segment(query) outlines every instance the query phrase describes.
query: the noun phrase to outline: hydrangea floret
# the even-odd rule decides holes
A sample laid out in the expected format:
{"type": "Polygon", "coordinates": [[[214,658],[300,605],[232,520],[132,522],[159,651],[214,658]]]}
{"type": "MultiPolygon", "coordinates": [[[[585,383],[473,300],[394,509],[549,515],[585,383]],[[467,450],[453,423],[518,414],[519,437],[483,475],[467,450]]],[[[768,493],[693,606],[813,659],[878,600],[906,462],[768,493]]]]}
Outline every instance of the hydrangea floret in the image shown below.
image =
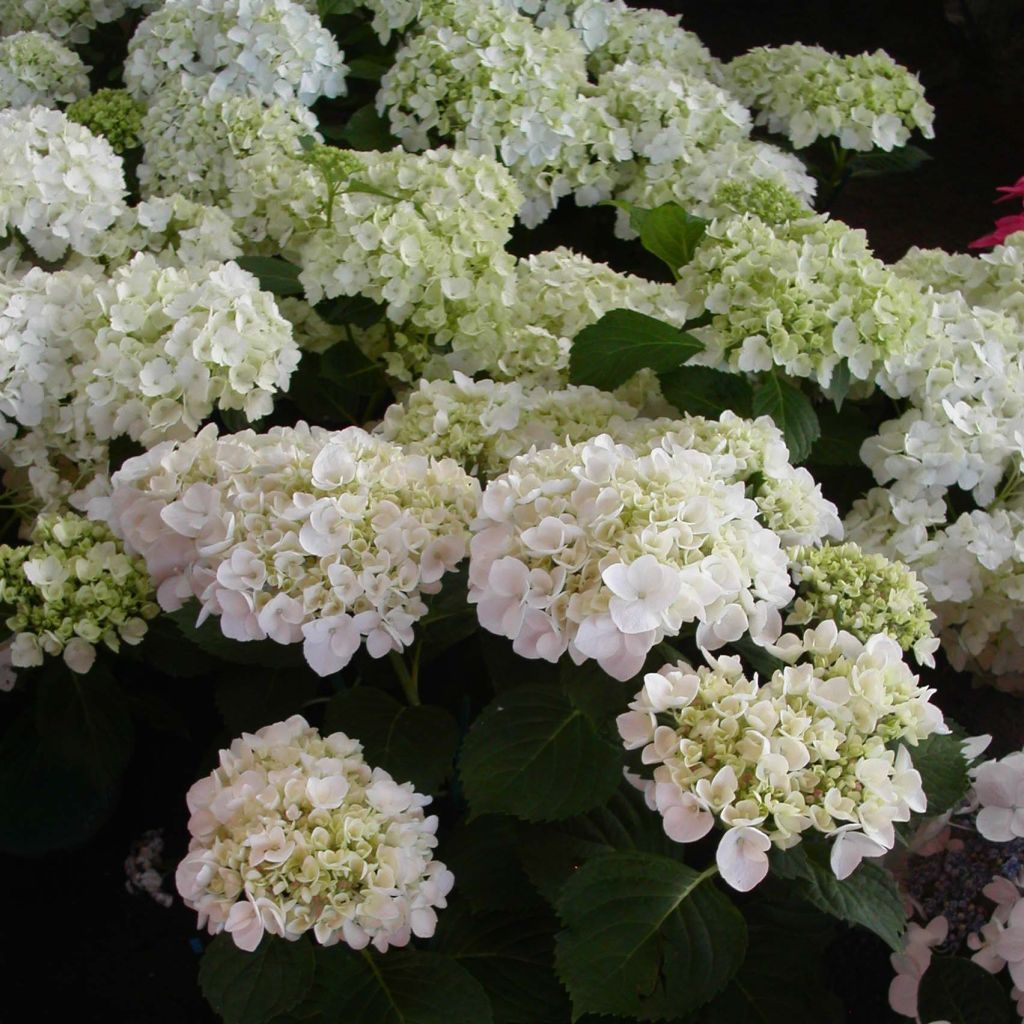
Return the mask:
{"type": "Polygon", "coordinates": [[[88,41],[90,33],[97,25],[117,21],[129,9],[144,9],[153,5],[155,0],[0,0],[0,34],[8,35],[22,31],[41,31],[72,44],[81,44],[88,41]]]}
{"type": "Polygon", "coordinates": [[[226,931],[241,950],[254,951],[266,934],[296,942],[308,931],[325,947],[341,942],[357,950],[372,944],[380,953],[432,935],[455,878],[434,856],[438,817],[423,813],[431,798],[417,793],[411,783],[397,783],[386,770],[366,764],[360,743],[339,731],[323,737],[299,715],[236,738],[228,749],[221,750],[218,767],[188,790],[190,845],[176,872],[177,890],[211,935],[226,931]]]}
{"type": "Polygon", "coordinates": [[[893,639],[879,633],[863,643],[828,620],[801,635],[785,634],[773,650],[786,663],[765,682],[747,676],[740,657],[705,655],[707,665],[674,664],[644,676],[644,686],[617,723],[627,749],[641,749],[644,764],[657,766],[645,787],[649,803],[661,813],[666,834],[679,843],[695,842],[719,823],[726,830],[718,845],[717,864],[724,880],[734,888],[747,892],[766,877],[769,848],[790,849],[811,829],[832,838],[831,866],[838,879],[846,878],[865,857],[880,857],[895,844],[895,826],[926,806],[921,780],[908,749],[934,733],[947,731],[941,713],[903,659],[903,651],[893,639]]]}
{"type": "Polygon", "coordinates": [[[780,610],[793,598],[780,539],[758,520],[758,507],[713,456],[666,442],[641,454],[603,434],[585,443],[530,452],[512,460],[508,471],[490,482],[484,491],[471,547],[469,597],[485,630],[510,638],[517,655],[555,662],[567,652],[577,664],[591,657],[614,678],[627,680],[639,670],[649,650],[664,637],[678,634],[685,623],[696,623],[699,643],[715,648],[749,634],[760,643],[773,642],[781,631],[780,610]]]}
{"type": "Polygon", "coordinates": [[[89,94],[88,69],[77,54],[45,32],[17,32],[0,40],[0,107],[54,106],[68,104],[89,94]]]}
{"type": "Polygon", "coordinates": [[[139,644],[147,630],[147,624],[159,611],[143,560],[127,553],[107,527],[72,513],[40,516],[33,527],[29,545],[0,546],[0,606],[6,613],[4,626],[14,634],[10,648],[12,665],[17,669],[42,665],[45,655],[62,655],[67,666],[76,673],[87,673],[96,659],[96,647],[102,645],[117,653],[122,643],[139,644]]]}
{"type": "Polygon", "coordinates": [[[939,643],[930,628],[935,616],[926,603],[927,588],[905,564],[890,560],[881,555],[864,553],[855,543],[796,548],[791,553],[793,578],[797,588],[797,596],[786,625],[801,625],[830,620],[862,641],[880,632],[893,637],[904,651],[913,651],[918,663],[934,666],[933,654],[939,643]]]}
{"type": "Polygon", "coordinates": [[[214,614],[224,635],[239,642],[269,638],[280,644],[303,643],[304,658],[318,674],[340,672],[364,642],[370,655],[378,658],[412,644],[414,623],[428,611],[423,596],[438,593],[443,575],[455,568],[467,552],[470,524],[477,510],[480,486],[453,461],[411,454],[356,427],[337,432],[300,424],[259,434],[251,430],[221,437],[212,423],[190,440],[161,446],[125,462],[112,479],[113,496],[90,507],[91,514],[103,516],[132,550],[143,554],[157,587],[160,606],[173,611],[194,596],[201,605],[200,621],[214,614]]]}

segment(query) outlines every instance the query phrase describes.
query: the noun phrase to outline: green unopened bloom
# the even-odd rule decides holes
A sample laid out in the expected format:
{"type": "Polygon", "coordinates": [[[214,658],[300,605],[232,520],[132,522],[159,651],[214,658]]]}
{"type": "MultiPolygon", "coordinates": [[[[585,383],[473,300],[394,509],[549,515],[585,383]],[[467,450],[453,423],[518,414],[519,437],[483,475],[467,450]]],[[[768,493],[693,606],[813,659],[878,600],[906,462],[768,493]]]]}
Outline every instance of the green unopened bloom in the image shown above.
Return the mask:
{"type": "Polygon", "coordinates": [[[105,88],[70,105],[66,112],[69,119],[83,125],[96,135],[101,135],[106,138],[115,152],[120,153],[140,145],[139,134],[145,107],[130,96],[126,90],[105,88]]]}
{"type": "Polygon", "coordinates": [[[758,178],[751,181],[737,179],[724,181],[719,187],[712,201],[713,206],[727,206],[739,214],[751,213],[767,224],[779,224],[808,215],[810,211],[795,194],[779,182],[766,178],[758,178]]]}

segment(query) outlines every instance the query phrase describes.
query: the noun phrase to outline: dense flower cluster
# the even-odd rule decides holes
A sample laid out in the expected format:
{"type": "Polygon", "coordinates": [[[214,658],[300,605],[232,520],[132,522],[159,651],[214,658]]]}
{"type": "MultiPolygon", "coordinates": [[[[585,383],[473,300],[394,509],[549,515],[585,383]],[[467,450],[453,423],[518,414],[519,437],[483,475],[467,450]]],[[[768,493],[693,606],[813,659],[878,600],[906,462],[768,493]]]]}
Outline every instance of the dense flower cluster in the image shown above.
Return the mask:
{"type": "Polygon", "coordinates": [[[225,637],[243,641],[270,638],[279,644],[303,643],[306,661],[322,676],[337,672],[351,660],[365,638],[367,650],[374,658],[405,649],[413,640],[413,624],[428,611],[422,596],[438,592],[442,576],[456,567],[467,551],[470,523],[476,512],[480,486],[454,462],[410,454],[355,427],[335,433],[301,423],[292,428],[274,428],[262,435],[249,430],[220,438],[212,424],[181,444],[165,444],[126,462],[112,478],[112,498],[92,506],[91,513],[104,516],[129,547],[145,556],[162,607],[172,611],[194,596],[202,606],[202,618],[216,614],[225,637]]]}
{"type": "Polygon", "coordinates": [[[99,643],[116,653],[121,643],[138,644],[148,629],[146,622],[160,611],[153,599],[153,587],[141,558],[130,556],[106,527],[70,513],[40,517],[33,527],[30,544],[14,547],[0,546],[0,607],[7,613],[3,624],[14,634],[10,649],[12,665],[18,669],[40,665],[45,655],[61,655],[73,672],[86,673],[92,667],[99,643]]]}
{"type": "Polygon", "coordinates": [[[123,434],[147,446],[168,438],[188,438],[215,408],[242,410],[252,420],[270,413],[275,392],[283,390],[300,357],[288,323],[278,314],[271,294],[260,291],[257,280],[233,263],[162,267],[155,257],[143,252],[105,277],[94,264],[50,274],[36,268],[0,288],[0,432],[13,463],[29,467],[30,485],[40,499],[50,501],[63,491],[51,458],[58,455],[78,466],[82,474],[101,468],[106,459],[106,442],[123,434]]]}
{"type": "Polygon", "coordinates": [[[41,31],[74,44],[85,43],[95,25],[117,21],[128,9],[144,9],[154,6],[154,0],[0,0],[0,34],[7,35],[21,31],[41,31]]]}
{"type": "Polygon", "coordinates": [[[292,221],[281,207],[292,180],[306,169],[294,159],[301,151],[300,139],[308,136],[319,140],[314,115],[297,100],[289,98],[266,102],[258,97],[229,95],[218,99],[211,96],[211,76],[186,77],[178,86],[163,88],[149,105],[139,132],[145,150],[137,173],[144,197],[180,193],[193,201],[219,206],[231,215],[239,232],[253,241],[261,241],[269,234],[282,239],[290,234],[292,221]]]}
{"type": "Polygon", "coordinates": [[[800,625],[830,620],[862,641],[875,634],[884,633],[895,639],[904,651],[913,651],[919,663],[934,665],[933,654],[940,641],[932,635],[931,622],[935,617],[925,602],[926,588],[906,565],[892,561],[881,555],[864,553],[855,543],[797,548],[792,553],[792,571],[797,590],[797,597],[786,623],[800,625]]]}
{"type": "Polygon", "coordinates": [[[907,334],[921,313],[920,289],[895,274],[870,252],[865,234],[824,216],[808,216],[772,226],[749,214],[712,222],[692,261],[681,272],[680,287],[684,296],[703,305],[712,316],[711,326],[702,332],[709,363],[747,372],[767,371],[778,365],[792,376],[810,378],[827,390],[838,366],[844,362],[852,378],[873,383],[887,357],[905,347],[907,334]]]}
{"type": "Polygon", "coordinates": [[[999,760],[990,760],[981,764],[972,771],[972,779],[974,794],[980,808],[976,820],[976,828],[986,839],[996,842],[1007,842],[1024,837],[1024,751],[1013,753],[999,760]]]}
{"type": "Polygon", "coordinates": [[[604,434],[579,445],[554,447],[519,456],[484,491],[471,547],[469,596],[485,629],[512,639],[516,654],[555,662],[567,651],[577,663],[592,657],[613,677],[627,680],[639,670],[649,650],[665,636],[678,634],[685,623],[696,623],[699,643],[714,648],[750,633],[757,642],[770,643],[781,633],[780,611],[793,597],[780,538],[760,523],[757,503],[745,497],[743,484],[730,482],[731,462],[666,441],[641,455],[604,434]]]}
{"type": "Polygon", "coordinates": [[[423,150],[438,138],[475,153],[500,159],[511,171],[526,200],[519,214],[529,227],[543,220],[561,197],[574,192],[580,202],[589,205],[610,195],[612,164],[629,157],[628,136],[601,96],[583,95],[587,82],[584,48],[573,32],[558,27],[539,28],[500,0],[433,0],[426,8],[415,29],[396,54],[395,63],[384,76],[377,99],[378,110],[387,113],[392,131],[408,149],[423,150]]]}
{"type": "Polygon", "coordinates": [[[104,88],[73,103],[66,110],[69,119],[86,127],[94,134],[105,137],[115,152],[120,154],[139,145],[141,140],[140,135],[145,106],[132,98],[126,90],[104,88]]]}
{"type": "Polygon", "coordinates": [[[863,643],[828,620],[801,637],[787,633],[774,649],[787,664],[762,684],[746,676],[739,657],[707,657],[708,666],[679,663],[646,675],[644,685],[618,724],[627,749],[643,748],[643,763],[658,765],[647,787],[648,800],[662,814],[666,833],[677,842],[693,842],[707,834],[718,820],[726,829],[716,857],[724,880],[746,892],[767,875],[769,847],[790,848],[812,829],[834,838],[830,860],[837,878],[846,878],[864,857],[878,857],[895,844],[894,824],[926,808],[921,781],[907,749],[933,733],[945,731],[941,711],[929,701],[933,691],[922,686],[903,660],[900,646],[890,637],[876,634],[863,643]]]}
{"type": "Polygon", "coordinates": [[[53,106],[70,103],[89,94],[88,70],[79,56],[48,34],[39,32],[19,32],[0,40],[0,107],[53,106]]]}
{"type": "Polygon", "coordinates": [[[347,68],[333,35],[303,6],[290,0],[167,0],[140,24],[128,47],[124,76],[126,88],[137,99],[143,100],[178,81],[183,73],[196,76],[213,75],[209,90],[213,99],[240,92],[265,98],[295,99],[308,106],[320,98],[344,95],[347,68]]]}
{"type": "Polygon", "coordinates": [[[834,138],[846,150],[870,150],[877,147],[885,151],[905,145],[914,129],[932,139],[934,112],[917,77],[882,51],[854,56],[838,56],[819,47],[795,43],[774,48],[758,47],[728,63],[724,73],[729,89],[746,105],[757,110],[757,123],[788,137],[795,148],[805,148],[820,138],[834,138]]]}
{"type": "Polygon", "coordinates": [[[265,933],[294,941],[311,929],[318,943],[328,946],[341,942],[357,950],[371,944],[381,952],[408,944],[412,936],[430,938],[454,878],[442,863],[433,859],[438,819],[423,813],[431,798],[416,793],[411,783],[398,784],[385,770],[366,765],[359,742],[338,731],[324,738],[299,715],[238,737],[221,755],[218,767],[188,790],[190,846],[176,873],[177,890],[212,934],[226,930],[240,949],[254,951],[265,933]]]}
{"type": "Polygon", "coordinates": [[[78,251],[114,222],[124,208],[125,185],[122,163],[108,142],[69,120],[63,113],[43,107],[29,107],[16,110],[0,110],[0,236],[16,228],[43,259],[58,260],[70,247],[78,251]]]}

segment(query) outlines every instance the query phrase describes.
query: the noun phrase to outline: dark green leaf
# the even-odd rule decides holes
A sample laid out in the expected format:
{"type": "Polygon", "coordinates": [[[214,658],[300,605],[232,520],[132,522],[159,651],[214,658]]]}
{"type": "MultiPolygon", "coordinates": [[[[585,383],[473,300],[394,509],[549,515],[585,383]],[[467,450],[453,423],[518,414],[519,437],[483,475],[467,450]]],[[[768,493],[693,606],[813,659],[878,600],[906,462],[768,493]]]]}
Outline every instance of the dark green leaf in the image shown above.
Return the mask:
{"type": "Polygon", "coordinates": [[[792,462],[797,464],[805,460],[814,442],[821,435],[818,418],[810,401],[802,391],[780,376],[772,374],[760,378],[753,391],[752,411],[754,416],[769,415],[784,434],[792,462]]]}
{"type": "Polygon", "coordinates": [[[841,359],[834,368],[829,385],[825,393],[833,402],[835,410],[839,412],[849,392],[852,381],[850,366],[846,359],[841,359]]]}
{"type": "Polygon", "coordinates": [[[86,675],[74,674],[61,663],[56,663],[36,681],[36,729],[45,750],[59,755],[68,763],[76,766],[97,786],[113,784],[127,764],[134,745],[134,731],[124,694],[106,670],[98,664],[86,675]]]}
{"type": "Polygon", "coordinates": [[[902,901],[892,876],[878,865],[869,861],[862,862],[855,872],[843,881],[836,879],[827,861],[827,848],[825,844],[815,847],[809,841],[785,851],[774,850],[771,855],[772,869],[778,877],[791,880],[796,893],[823,911],[850,924],[862,926],[875,933],[894,950],[901,950],[906,918],[902,901]]]}
{"type": "Polygon", "coordinates": [[[304,712],[305,704],[316,695],[318,681],[311,671],[288,668],[279,668],[255,672],[245,669],[239,671],[225,670],[218,677],[215,683],[214,697],[216,705],[229,732],[233,735],[250,732],[304,712]]]}
{"type": "Polygon", "coordinates": [[[458,728],[454,718],[442,708],[426,705],[406,706],[386,693],[373,687],[362,686],[338,694],[329,702],[325,719],[325,729],[329,732],[340,730],[362,742],[368,762],[386,769],[399,782],[413,781],[417,790],[436,794],[450,773],[458,739],[458,728]]]}
{"type": "Polygon", "coordinates": [[[545,821],[574,816],[602,803],[616,790],[621,772],[620,747],[609,731],[595,723],[565,692],[545,686],[526,685],[501,693],[481,714],[466,737],[461,758],[460,775],[473,814],[507,813],[529,821],[545,821]]]}
{"type": "Polygon", "coordinates": [[[660,373],[676,369],[704,348],[702,343],[690,334],[654,318],[626,309],[616,309],[606,314],[596,323],[585,328],[576,335],[570,354],[570,382],[576,385],[585,384],[611,391],[625,383],[641,369],[650,368],[660,373]]]}
{"type": "Polygon", "coordinates": [[[614,203],[629,213],[631,227],[639,234],[642,245],[666,264],[676,277],[680,268],[690,262],[697,247],[705,234],[709,221],[689,214],[679,205],[672,203],[664,204],[652,210],[645,210],[624,202],[614,203]]]}
{"type": "Polygon", "coordinates": [[[199,970],[199,984],[206,999],[227,1024],[263,1024],[279,1014],[288,1012],[302,1000],[312,984],[314,972],[314,956],[312,944],[304,938],[294,942],[267,935],[254,952],[241,951],[227,933],[220,933],[204,951],[199,970]]]}
{"type": "Polygon", "coordinates": [[[828,406],[821,406],[816,410],[819,421],[820,435],[813,445],[808,462],[817,465],[847,467],[861,467],[860,449],[865,439],[875,433],[876,429],[860,409],[848,403],[840,413],[828,406]]]}
{"type": "Polygon", "coordinates": [[[556,968],[572,999],[574,1015],[585,1013],[613,1014],[643,1020],[674,1020],[700,1007],[724,987],[742,963],[746,945],[746,930],[743,918],[725,895],[718,891],[707,877],[671,859],[640,853],[614,853],[591,859],[566,883],[558,908],[566,928],[557,938],[556,968]]]}
{"type": "Polygon", "coordinates": [[[748,635],[739,640],[731,642],[730,647],[741,656],[744,662],[750,666],[761,676],[762,680],[766,680],[777,670],[784,667],[784,663],[778,658],[753,641],[748,635]]]}
{"type": "Polygon", "coordinates": [[[398,141],[391,135],[388,120],[378,114],[372,102],[356,110],[345,125],[340,129],[329,132],[325,130],[324,134],[331,138],[344,143],[354,150],[365,151],[387,151],[393,149],[398,141]]]}
{"type": "Polygon", "coordinates": [[[478,642],[487,670],[490,682],[495,692],[526,684],[557,686],[559,681],[559,667],[544,661],[523,659],[512,651],[512,641],[480,629],[477,634],[478,642]]]}
{"type": "Polygon", "coordinates": [[[427,599],[428,613],[417,625],[417,633],[421,646],[420,660],[422,665],[427,665],[447,650],[477,632],[478,622],[475,608],[467,603],[467,572],[464,566],[459,572],[444,576],[441,592],[427,599]]]}
{"type": "Polygon", "coordinates": [[[277,257],[243,256],[236,260],[238,265],[258,278],[261,289],[282,297],[304,294],[304,289],[299,281],[300,267],[277,257]]]}
{"type": "Polygon", "coordinates": [[[215,658],[231,663],[271,668],[305,666],[301,644],[282,645],[268,639],[260,641],[237,641],[225,637],[221,631],[218,618],[209,616],[200,627],[195,625],[199,610],[195,603],[190,602],[180,609],[167,615],[174,622],[184,638],[215,658]]]}
{"type": "Polygon", "coordinates": [[[752,401],[752,389],[745,377],[700,366],[685,366],[663,374],[659,377],[664,397],[679,411],[717,419],[723,411],[730,410],[741,416],[750,416],[752,401]]]}
{"type": "Polygon", "coordinates": [[[342,296],[318,303],[315,308],[317,313],[329,324],[341,326],[349,325],[360,328],[366,329],[379,322],[385,316],[384,307],[370,299],[359,295],[355,296],[342,296]]]}
{"type": "Polygon", "coordinates": [[[933,158],[917,145],[909,144],[903,147],[887,152],[877,150],[865,153],[858,153],[850,162],[850,173],[852,177],[875,177],[915,171],[933,158]]]}
{"type": "Polygon", "coordinates": [[[445,840],[443,859],[457,879],[457,890],[470,904],[474,911],[520,910],[540,902],[533,893],[517,853],[517,843],[522,833],[522,825],[511,818],[503,815],[482,815],[471,820],[461,819],[445,840]]]}
{"type": "Polygon", "coordinates": [[[381,56],[360,56],[348,61],[349,69],[346,77],[356,80],[362,80],[378,82],[390,67],[392,63],[381,56]]]}
{"type": "Polygon", "coordinates": [[[923,787],[928,800],[927,815],[940,815],[955,806],[963,799],[969,787],[968,765],[962,751],[962,739],[952,734],[934,734],[920,742],[916,747],[908,747],[915,769],[921,774],[923,787]]]}
{"type": "Polygon", "coordinates": [[[738,973],[724,990],[706,1007],[700,1018],[702,1024],[800,1024],[805,1021],[815,1024],[839,1024],[846,1019],[842,1005],[827,986],[826,953],[837,929],[832,919],[803,902],[793,900],[767,882],[759,886],[752,899],[743,906],[749,937],[746,957],[738,973]],[[780,978],[800,977],[800,984],[780,984],[780,978]]]}
{"type": "Polygon", "coordinates": [[[111,813],[117,800],[118,790],[115,785],[95,783],[77,764],[43,745],[35,729],[33,713],[27,710],[15,720],[0,741],[0,851],[22,856],[35,856],[53,850],[69,848],[83,843],[93,835],[111,813]]]}
{"type": "Polygon", "coordinates": [[[568,1006],[565,994],[552,968],[556,921],[550,912],[542,909],[527,913],[504,912],[473,916],[468,912],[464,903],[455,903],[441,914],[437,938],[439,949],[456,960],[480,982],[490,998],[496,1024],[559,1024],[568,1016],[568,1006]]]}
{"type": "Polygon", "coordinates": [[[671,855],[679,848],[664,835],[660,818],[645,806],[641,794],[626,783],[622,783],[606,804],[587,813],[555,824],[534,826],[519,832],[519,857],[531,882],[549,903],[556,904],[566,881],[588,860],[599,855],[617,851],[638,851],[656,854],[671,855]]]}
{"type": "Polygon", "coordinates": [[[218,662],[213,656],[194,644],[182,644],[182,632],[171,616],[161,614],[149,623],[147,631],[139,645],[123,645],[120,656],[129,661],[137,662],[170,677],[190,679],[209,673],[217,667],[218,662]]]}
{"type": "Polygon", "coordinates": [[[996,978],[975,963],[963,958],[935,957],[921,980],[918,999],[919,1017],[923,1022],[947,1021],[951,1024],[1010,1024],[1018,1018],[1012,1013],[1009,997],[996,978]]]}
{"type": "Polygon", "coordinates": [[[465,1021],[469,1024],[493,1024],[494,1019],[487,994],[477,980],[451,957],[438,953],[407,949],[393,949],[382,955],[365,950],[360,953],[341,945],[318,951],[316,992],[304,1007],[312,1024],[454,1024],[465,1021]]]}

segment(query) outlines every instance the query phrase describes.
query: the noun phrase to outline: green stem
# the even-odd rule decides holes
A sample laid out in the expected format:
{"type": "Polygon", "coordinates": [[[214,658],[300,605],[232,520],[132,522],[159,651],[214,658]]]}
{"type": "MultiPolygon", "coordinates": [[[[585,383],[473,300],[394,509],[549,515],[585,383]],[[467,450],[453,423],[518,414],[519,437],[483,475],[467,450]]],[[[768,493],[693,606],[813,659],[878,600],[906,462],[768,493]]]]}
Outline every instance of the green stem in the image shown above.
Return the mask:
{"type": "Polygon", "coordinates": [[[410,705],[416,706],[420,704],[418,689],[419,648],[418,644],[414,652],[412,670],[408,668],[401,654],[393,650],[389,652],[389,657],[394,667],[406,698],[410,705]]]}
{"type": "Polygon", "coordinates": [[[698,875],[697,879],[693,887],[694,889],[701,884],[707,879],[713,877],[719,873],[717,863],[712,863],[711,865],[698,875]]]}

